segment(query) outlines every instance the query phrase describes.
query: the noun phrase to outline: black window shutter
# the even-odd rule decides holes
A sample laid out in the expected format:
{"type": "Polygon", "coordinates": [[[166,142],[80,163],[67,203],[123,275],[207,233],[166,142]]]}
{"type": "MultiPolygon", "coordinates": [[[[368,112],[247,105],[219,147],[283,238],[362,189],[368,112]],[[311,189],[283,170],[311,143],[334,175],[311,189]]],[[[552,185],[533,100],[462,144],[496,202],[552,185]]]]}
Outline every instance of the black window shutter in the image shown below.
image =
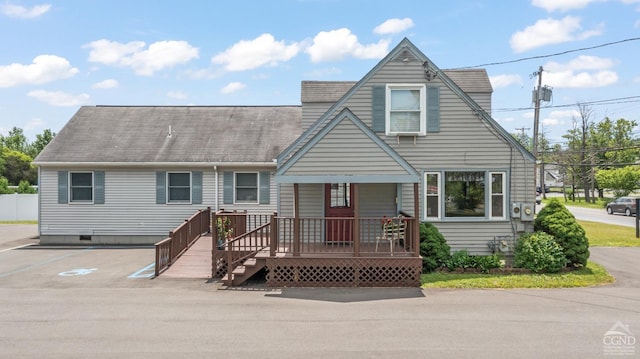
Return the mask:
{"type": "Polygon", "coordinates": [[[60,204],[64,204],[68,203],[68,172],[66,171],[58,171],[58,203],[60,204]]]}
{"type": "Polygon", "coordinates": [[[270,172],[266,171],[264,172],[260,172],[259,175],[259,186],[260,196],[259,203],[262,204],[269,204],[270,202],[270,172]]]}
{"type": "Polygon", "coordinates": [[[203,172],[199,171],[196,171],[192,172],[192,204],[202,204],[202,197],[203,183],[202,185],[203,180],[202,175],[203,177],[203,172]]]}
{"type": "Polygon", "coordinates": [[[386,86],[372,86],[372,130],[375,132],[385,132],[385,119],[386,113],[385,109],[386,93],[386,86]]]}
{"type": "Polygon", "coordinates": [[[164,171],[157,171],[156,174],[156,203],[159,204],[165,204],[166,202],[166,172],[164,171]]]}
{"type": "Polygon", "coordinates": [[[226,204],[233,204],[233,193],[234,189],[233,187],[234,177],[234,173],[229,171],[225,171],[223,174],[223,203],[226,204]]]}
{"type": "Polygon", "coordinates": [[[105,204],[105,171],[94,171],[94,204],[105,204]]]}
{"type": "Polygon", "coordinates": [[[427,132],[440,132],[440,94],[439,87],[427,87],[427,132]]]}

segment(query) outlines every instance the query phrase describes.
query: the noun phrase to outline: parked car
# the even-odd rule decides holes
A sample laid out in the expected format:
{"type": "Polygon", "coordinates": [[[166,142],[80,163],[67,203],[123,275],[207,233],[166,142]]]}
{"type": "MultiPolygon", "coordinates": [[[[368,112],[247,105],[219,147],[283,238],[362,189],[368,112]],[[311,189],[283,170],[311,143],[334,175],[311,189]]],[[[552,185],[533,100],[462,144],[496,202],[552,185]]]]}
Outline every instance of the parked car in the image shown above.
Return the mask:
{"type": "MultiPolygon", "coordinates": [[[[550,187],[549,185],[545,185],[545,193],[550,193],[550,187]]],[[[541,188],[542,187],[538,186],[537,185],[536,190],[539,193],[541,193],[541,188]]]]}
{"type": "Polygon", "coordinates": [[[541,197],[540,192],[537,192],[536,195],[536,204],[541,204],[541,197]]]}
{"type": "Polygon", "coordinates": [[[611,215],[615,213],[623,213],[627,216],[636,215],[636,198],[632,197],[620,197],[607,204],[606,209],[607,213],[611,215]]]}

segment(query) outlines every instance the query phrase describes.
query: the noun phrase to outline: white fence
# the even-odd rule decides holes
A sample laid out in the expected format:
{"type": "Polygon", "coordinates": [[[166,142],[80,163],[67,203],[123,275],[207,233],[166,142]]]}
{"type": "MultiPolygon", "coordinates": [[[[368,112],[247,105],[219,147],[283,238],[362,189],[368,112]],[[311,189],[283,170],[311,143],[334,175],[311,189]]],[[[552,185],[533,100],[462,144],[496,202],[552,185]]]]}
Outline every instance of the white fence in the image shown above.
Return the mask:
{"type": "Polygon", "coordinates": [[[15,221],[34,220],[38,220],[38,194],[5,194],[0,196],[0,221],[15,221]]]}

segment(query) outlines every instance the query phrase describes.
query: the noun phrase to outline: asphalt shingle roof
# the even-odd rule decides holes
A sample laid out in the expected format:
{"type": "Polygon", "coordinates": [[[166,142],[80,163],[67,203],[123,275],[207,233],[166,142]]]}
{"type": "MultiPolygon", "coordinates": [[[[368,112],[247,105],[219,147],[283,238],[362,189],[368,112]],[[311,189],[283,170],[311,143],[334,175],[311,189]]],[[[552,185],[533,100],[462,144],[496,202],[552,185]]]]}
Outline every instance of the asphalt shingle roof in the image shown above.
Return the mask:
{"type": "Polygon", "coordinates": [[[53,140],[36,159],[37,165],[55,162],[140,163],[163,162],[167,163],[180,162],[233,163],[270,162],[301,134],[301,106],[224,106],[216,107],[174,106],[82,106],[53,140]]]}

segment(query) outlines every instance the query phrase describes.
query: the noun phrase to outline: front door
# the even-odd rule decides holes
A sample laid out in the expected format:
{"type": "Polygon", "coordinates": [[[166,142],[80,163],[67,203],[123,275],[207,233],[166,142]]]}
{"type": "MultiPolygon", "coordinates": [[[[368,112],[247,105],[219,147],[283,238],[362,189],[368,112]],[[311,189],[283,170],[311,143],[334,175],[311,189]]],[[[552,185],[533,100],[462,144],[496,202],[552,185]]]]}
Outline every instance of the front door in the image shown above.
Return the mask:
{"type": "Polygon", "coordinates": [[[354,215],[353,204],[353,184],[347,183],[333,183],[329,184],[325,184],[325,217],[327,218],[326,227],[326,241],[336,243],[350,243],[353,239],[353,219],[354,215]]]}

